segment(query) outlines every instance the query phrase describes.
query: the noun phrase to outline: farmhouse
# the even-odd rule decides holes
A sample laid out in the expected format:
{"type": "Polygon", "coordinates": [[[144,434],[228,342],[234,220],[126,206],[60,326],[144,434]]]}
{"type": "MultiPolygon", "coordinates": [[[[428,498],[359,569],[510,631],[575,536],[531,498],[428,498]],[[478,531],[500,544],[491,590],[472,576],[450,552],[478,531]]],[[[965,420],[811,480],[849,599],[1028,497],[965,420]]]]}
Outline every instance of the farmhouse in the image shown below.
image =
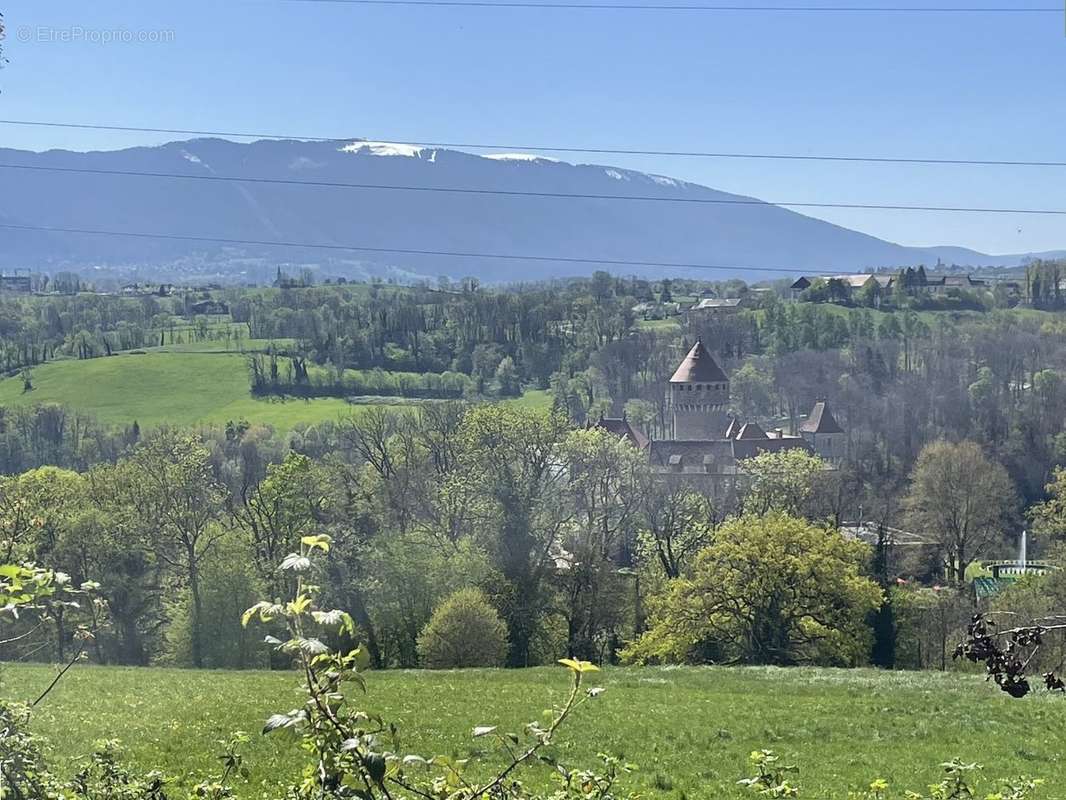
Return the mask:
{"type": "Polygon", "coordinates": [[[683,480],[719,498],[732,496],[736,486],[739,461],[764,453],[800,449],[819,455],[835,468],[845,456],[846,434],[833,415],[826,400],[818,401],[796,434],[786,434],[780,428],[768,433],[755,421],[742,420],[729,414],[730,379],[698,338],[668,382],[667,393],[671,422],[671,439],[652,440],[627,419],[602,417],[595,425],[627,440],[647,453],[652,471],[667,480],[683,480]]]}
{"type": "Polygon", "coordinates": [[[734,314],[746,309],[752,308],[754,304],[746,298],[712,298],[703,298],[688,310],[687,315],[690,320],[695,320],[701,318],[734,314]]]}
{"type": "Polygon", "coordinates": [[[958,273],[928,274],[922,266],[915,268],[910,267],[894,272],[887,272],[808,276],[799,277],[789,288],[793,300],[802,299],[806,291],[819,284],[825,288],[825,298],[832,302],[849,302],[858,291],[871,289],[876,299],[900,286],[909,295],[921,294],[943,296],[955,292],[967,292],[988,290],[996,286],[1001,287],[1012,295],[1020,294],[1020,284],[1012,281],[994,281],[958,273]]]}
{"type": "Polygon", "coordinates": [[[859,273],[855,274],[825,275],[821,276],[802,276],[789,286],[792,299],[796,300],[801,299],[803,292],[810,288],[818,282],[824,283],[828,292],[830,299],[834,301],[845,301],[850,300],[853,294],[869,286],[874,286],[882,292],[888,291],[894,286],[897,276],[887,273],[859,273]]]}

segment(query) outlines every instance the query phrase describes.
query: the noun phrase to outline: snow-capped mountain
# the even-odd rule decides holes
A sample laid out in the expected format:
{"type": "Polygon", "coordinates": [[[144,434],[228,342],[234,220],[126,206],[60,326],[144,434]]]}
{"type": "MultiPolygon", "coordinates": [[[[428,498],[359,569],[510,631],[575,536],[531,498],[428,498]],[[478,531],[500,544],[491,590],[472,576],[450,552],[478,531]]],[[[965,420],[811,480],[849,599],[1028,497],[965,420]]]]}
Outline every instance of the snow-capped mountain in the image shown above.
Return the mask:
{"type": "MultiPolygon", "coordinates": [[[[0,229],[0,264],[43,269],[132,264],[163,267],[191,257],[226,266],[250,259],[281,263],[390,267],[422,275],[476,276],[490,280],[527,280],[592,272],[597,260],[713,264],[733,267],[733,276],[771,278],[744,268],[787,268],[799,271],[845,270],[944,261],[970,265],[1011,266],[1021,258],[987,256],[960,248],[907,248],[755,200],[670,178],[607,166],[571,164],[526,154],[477,155],[451,150],[381,142],[230,141],[197,139],[158,146],[89,153],[0,150],[0,164],[87,170],[80,173],[1,168],[0,223],[266,242],[315,243],[337,247],[359,245],[364,251],[338,250],[0,229]],[[492,194],[507,191],[751,201],[744,205],[492,194]],[[297,185],[302,181],[411,187],[480,189],[488,194],[297,185]],[[432,255],[428,251],[468,254],[481,253],[588,259],[581,263],[432,255]],[[93,170],[250,179],[240,182],[101,174],[93,170]]],[[[614,272],[677,275],[685,271],[612,267],[614,272]]],[[[728,275],[691,270],[688,274],[728,275]]]]}

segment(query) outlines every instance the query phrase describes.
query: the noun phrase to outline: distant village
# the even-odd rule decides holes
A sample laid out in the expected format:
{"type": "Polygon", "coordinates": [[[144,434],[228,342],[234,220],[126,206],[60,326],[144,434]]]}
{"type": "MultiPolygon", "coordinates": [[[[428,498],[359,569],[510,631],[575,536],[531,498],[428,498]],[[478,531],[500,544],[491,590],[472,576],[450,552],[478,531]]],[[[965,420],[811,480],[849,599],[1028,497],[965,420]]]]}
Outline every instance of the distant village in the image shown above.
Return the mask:
{"type": "Polygon", "coordinates": [[[923,266],[892,272],[862,273],[809,276],[801,276],[789,286],[790,295],[793,300],[823,300],[831,302],[853,302],[862,294],[871,301],[863,304],[879,306],[884,297],[898,291],[911,296],[922,293],[941,298],[953,293],[983,291],[1001,289],[1011,298],[1020,299],[1023,295],[1023,283],[1012,280],[997,280],[965,274],[928,274],[923,266]]]}
{"type": "MultiPolygon", "coordinates": [[[[633,307],[633,312],[647,321],[681,316],[687,322],[695,322],[702,318],[727,315],[760,307],[772,297],[793,302],[826,303],[848,306],[875,308],[898,303],[901,296],[936,304],[943,308],[982,310],[980,297],[994,293],[1004,307],[1029,303],[1040,308],[1040,286],[1029,286],[1030,281],[957,271],[932,272],[920,267],[868,272],[808,274],[792,279],[749,285],[740,280],[730,281],[737,286],[729,291],[703,290],[695,297],[672,297],[668,290],[633,307]]],[[[217,298],[223,284],[181,285],[163,282],[135,282],[101,288],[84,281],[74,272],[60,272],[53,275],[19,269],[0,275],[0,295],[35,294],[71,294],[85,291],[130,297],[159,297],[184,296],[189,305],[187,314],[228,314],[227,304],[217,298]]],[[[278,268],[274,281],[267,284],[276,288],[295,289],[315,285],[312,270],[304,269],[294,278],[278,268]]],[[[1066,298],[1066,279],[1065,275],[1060,289],[1066,298]]],[[[663,278],[662,285],[668,288],[672,280],[663,278]]]]}
{"type": "MultiPolygon", "coordinates": [[[[1025,304],[1040,306],[1027,280],[958,271],[931,272],[920,266],[870,272],[808,274],[767,285],[742,286],[723,292],[707,289],[692,299],[665,295],[657,301],[645,301],[635,306],[632,311],[647,320],[681,317],[685,322],[694,323],[707,318],[725,316],[762,307],[771,297],[792,302],[833,304],[852,307],[880,308],[899,304],[904,297],[913,308],[924,303],[931,308],[950,310],[985,310],[989,296],[996,298],[998,308],[1025,304]]],[[[1066,279],[1061,288],[1066,296],[1066,279]]]]}

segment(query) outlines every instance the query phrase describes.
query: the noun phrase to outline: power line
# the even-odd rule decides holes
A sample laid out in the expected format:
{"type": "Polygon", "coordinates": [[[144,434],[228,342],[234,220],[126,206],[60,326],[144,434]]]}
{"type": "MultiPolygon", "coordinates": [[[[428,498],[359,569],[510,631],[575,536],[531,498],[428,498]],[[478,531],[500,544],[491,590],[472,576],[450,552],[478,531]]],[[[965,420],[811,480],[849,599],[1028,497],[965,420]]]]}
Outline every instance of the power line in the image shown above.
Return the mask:
{"type": "Polygon", "coordinates": [[[278,0],[282,2],[374,6],[449,7],[493,8],[506,9],[540,9],[691,12],[815,13],[938,14],[1026,14],[1063,13],[1063,8],[1047,7],[1011,7],[889,6],[750,6],[707,4],[671,4],[544,2],[524,2],[509,0],[494,2],[490,0],[278,0]]]}
{"type": "Polygon", "coordinates": [[[0,223],[0,229],[17,230],[35,232],[150,239],[216,244],[316,249],[339,251],[402,255],[413,255],[560,263],[589,265],[718,271],[771,273],[776,274],[795,274],[803,271],[799,268],[759,267],[695,263],[586,258],[559,256],[527,255],[363,246],[356,245],[241,239],[219,237],[74,228],[0,223]]]}
{"type": "MultiPolygon", "coordinates": [[[[567,146],[548,146],[536,144],[502,144],[469,142],[417,141],[406,140],[406,144],[419,147],[455,148],[476,150],[531,151],[579,154],[652,156],[828,162],[898,164],[933,165],[1057,167],[1066,167],[1066,161],[1046,161],[1026,160],[867,156],[817,155],[782,153],[762,153],[637,149],[567,146]]],[[[400,142],[395,138],[356,139],[352,137],[330,137],[187,129],[26,120],[0,119],[0,125],[5,125],[118,132],[143,133],[230,138],[322,142],[348,142],[359,141],[400,142]]]]}
{"type": "Polygon", "coordinates": [[[728,199],[605,194],[510,190],[463,187],[425,186],[251,177],[154,172],[0,163],[0,169],[7,169],[44,172],[220,182],[225,182],[363,190],[402,191],[539,198],[653,202],[717,205],[739,205],[772,208],[780,207],[799,208],[885,210],[936,212],[1066,216],[1066,209],[1038,209],[890,204],[793,201],[766,201],[755,199],[728,199]]]}

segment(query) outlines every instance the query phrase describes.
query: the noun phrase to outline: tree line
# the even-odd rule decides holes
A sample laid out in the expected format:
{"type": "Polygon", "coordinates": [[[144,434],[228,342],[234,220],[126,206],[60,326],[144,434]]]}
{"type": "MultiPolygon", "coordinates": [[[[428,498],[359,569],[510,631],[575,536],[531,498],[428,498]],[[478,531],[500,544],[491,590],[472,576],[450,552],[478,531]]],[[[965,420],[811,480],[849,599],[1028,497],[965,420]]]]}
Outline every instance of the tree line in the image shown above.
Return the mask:
{"type": "MultiPolygon", "coordinates": [[[[100,663],[163,663],[242,668],[286,664],[239,624],[239,611],[259,597],[283,597],[292,591],[290,572],[278,569],[307,536],[330,536],[321,589],[330,602],[348,613],[376,666],[469,665],[472,654],[498,654],[499,662],[516,668],[571,657],[597,662],[630,661],[930,665],[937,635],[927,614],[916,613],[934,582],[961,588],[970,563],[1009,552],[1014,490],[1004,470],[973,443],[935,443],[924,450],[901,501],[906,521],[925,532],[930,547],[900,557],[887,536],[874,549],[843,536],[838,527],[867,496],[852,477],[801,451],[761,455],[742,463],[742,492],[728,505],[707,494],[699,483],[667,483],[651,471],[644,452],[605,431],[573,425],[562,413],[483,404],[438,403],[404,414],[378,408],[283,440],[265,428],[241,424],[199,431],[161,429],[131,440],[115,459],[81,471],[44,466],[0,480],[0,563],[46,563],[78,584],[95,581],[102,600],[90,652],[100,663]],[[450,640],[446,630],[477,638],[450,640]],[[925,658],[910,651],[920,640],[925,658]]],[[[5,654],[65,655],[73,645],[74,629],[60,618],[5,649],[5,654]]],[[[1048,542],[1062,533],[1048,521],[1048,542]]],[[[1047,520],[1058,520],[1056,507],[1047,506],[1047,520]]],[[[954,616],[943,638],[956,632],[954,616]]]]}

